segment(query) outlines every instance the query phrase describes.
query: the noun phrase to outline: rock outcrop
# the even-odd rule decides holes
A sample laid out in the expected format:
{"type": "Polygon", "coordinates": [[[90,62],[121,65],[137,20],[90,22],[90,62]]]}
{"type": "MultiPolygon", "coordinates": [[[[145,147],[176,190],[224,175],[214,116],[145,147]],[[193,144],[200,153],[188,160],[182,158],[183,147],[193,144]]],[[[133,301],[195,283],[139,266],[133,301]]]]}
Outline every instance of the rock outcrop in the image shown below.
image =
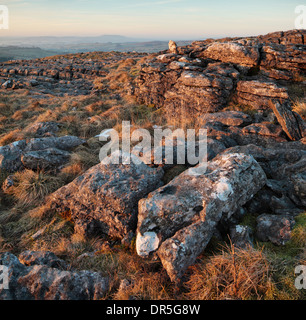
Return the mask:
{"type": "Polygon", "coordinates": [[[199,254],[203,251],[210,240],[218,223],[223,215],[231,216],[237,209],[249,200],[265,185],[266,179],[264,172],[252,156],[246,156],[242,154],[234,153],[220,156],[209,162],[206,172],[201,164],[188,170],[177,177],[167,185],[149,194],[148,198],[140,201],[137,232],[136,248],[139,255],[145,257],[156,250],[171,279],[176,280],[182,276],[189,265],[193,263],[199,254]]]}
{"type": "Polygon", "coordinates": [[[105,77],[110,73],[107,67],[113,63],[116,63],[129,58],[145,57],[148,54],[142,53],[114,53],[95,52],[94,57],[89,58],[88,53],[80,54],[74,57],[64,56],[48,57],[43,59],[11,61],[0,63],[0,87],[6,90],[27,89],[32,90],[41,94],[50,94],[62,97],[66,95],[74,96],[91,94],[102,91],[96,87],[94,82],[96,78],[105,77]]]}
{"type": "Polygon", "coordinates": [[[163,109],[170,116],[183,119],[190,117],[202,118],[206,114],[220,111],[226,107],[232,102],[261,111],[268,110],[275,113],[277,119],[290,140],[299,140],[305,136],[305,123],[292,110],[291,102],[286,85],[294,80],[301,82],[306,73],[306,53],[304,41],[305,30],[297,30],[284,33],[277,33],[255,38],[242,38],[211,41],[197,41],[188,46],[179,48],[164,54],[148,58],[143,65],[136,84],[135,92],[138,102],[163,109]]]}

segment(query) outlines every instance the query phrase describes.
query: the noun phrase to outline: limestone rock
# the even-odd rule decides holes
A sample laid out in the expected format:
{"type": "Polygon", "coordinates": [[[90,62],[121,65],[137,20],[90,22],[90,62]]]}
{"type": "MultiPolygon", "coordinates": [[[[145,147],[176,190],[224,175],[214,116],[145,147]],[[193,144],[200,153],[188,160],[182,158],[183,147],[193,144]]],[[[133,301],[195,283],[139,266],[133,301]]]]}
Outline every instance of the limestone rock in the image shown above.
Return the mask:
{"type": "Polygon", "coordinates": [[[269,215],[263,214],[257,218],[257,222],[256,237],[261,241],[265,242],[270,241],[277,245],[283,245],[290,240],[291,236],[291,231],[295,223],[293,217],[274,215],[269,215]]]}
{"type": "Polygon", "coordinates": [[[35,151],[31,151],[23,153],[21,157],[21,161],[26,169],[31,169],[35,170],[38,168],[42,170],[48,170],[60,167],[64,164],[69,161],[70,157],[70,153],[66,151],[54,148],[47,148],[49,149],[35,151]]]}
{"type": "Polygon", "coordinates": [[[24,164],[31,169],[37,169],[39,165],[45,168],[50,167],[55,167],[63,163],[68,160],[69,156],[67,152],[84,143],[85,141],[74,136],[64,136],[60,137],[54,137],[34,138],[27,140],[23,140],[17,141],[5,146],[0,147],[0,168],[10,173],[18,171],[24,168],[24,164]]]}
{"type": "Polygon", "coordinates": [[[49,121],[51,122],[39,122],[32,125],[27,128],[26,129],[25,131],[29,133],[35,134],[37,136],[54,135],[58,132],[59,128],[58,124],[55,122],[49,121]]]}
{"type": "Polygon", "coordinates": [[[236,247],[245,249],[254,244],[252,244],[251,235],[251,230],[248,226],[236,225],[237,226],[231,228],[230,231],[230,237],[232,244],[236,247]]]}
{"type": "Polygon", "coordinates": [[[0,265],[4,266],[8,268],[8,289],[0,288],[0,300],[98,300],[104,298],[107,292],[109,287],[107,278],[103,277],[100,273],[87,271],[80,271],[76,272],[70,271],[63,271],[55,268],[51,268],[45,265],[40,265],[26,266],[20,263],[16,256],[10,253],[4,253],[0,255],[0,265]]]}
{"type": "Polygon", "coordinates": [[[75,231],[83,234],[88,237],[99,234],[106,234],[112,237],[122,239],[131,231],[136,229],[138,205],[138,201],[149,193],[162,185],[161,179],[163,175],[163,171],[161,168],[155,169],[148,167],[144,163],[136,164],[132,160],[130,165],[118,164],[104,164],[100,163],[87,171],[69,184],[64,186],[51,195],[48,200],[48,207],[55,210],[60,213],[69,212],[73,221],[75,222],[75,231]]]}
{"type": "Polygon", "coordinates": [[[291,106],[287,103],[280,104],[279,102],[278,102],[270,104],[276,116],[278,121],[287,135],[291,140],[299,140],[303,137],[300,128],[299,124],[295,115],[292,111],[291,106]]]}
{"type": "Polygon", "coordinates": [[[178,53],[177,48],[177,46],[175,42],[171,40],[169,42],[169,49],[170,53],[175,54],[177,54],[178,53]]]}
{"type": "Polygon", "coordinates": [[[225,125],[230,126],[245,126],[251,124],[252,120],[250,116],[242,112],[238,111],[222,111],[224,112],[211,113],[203,115],[203,123],[212,122],[219,122],[225,125]]]}
{"type": "Polygon", "coordinates": [[[230,42],[222,43],[216,42],[210,45],[209,45],[207,49],[203,52],[203,56],[216,60],[218,60],[223,62],[232,63],[243,66],[250,66],[248,67],[256,66],[259,60],[260,55],[259,54],[258,46],[254,43],[253,46],[245,46],[237,42],[230,42]]]}
{"type": "Polygon", "coordinates": [[[41,251],[32,251],[28,250],[21,253],[18,258],[20,262],[24,265],[28,266],[39,265],[45,265],[52,268],[67,269],[67,265],[64,260],[59,259],[55,254],[49,251],[45,252],[41,251]]]}
{"type": "Polygon", "coordinates": [[[243,133],[248,134],[256,134],[266,136],[277,137],[275,138],[281,137],[283,130],[281,126],[268,122],[263,122],[259,123],[253,124],[247,126],[243,128],[243,133]]]}
{"type": "Polygon", "coordinates": [[[209,163],[206,171],[199,165],[184,172],[167,185],[149,194],[148,199],[142,199],[139,203],[139,210],[136,247],[138,254],[144,257],[157,250],[159,256],[171,279],[174,280],[181,277],[187,268],[205,248],[215,230],[217,223],[222,219],[222,214],[230,216],[242,205],[252,198],[255,193],[262,188],[266,181],[266,176],[253,157],[236,154],[230,154],[225,156],[219,156],[209,163]]]}
{"type": "Polygon", "coordinates": [[[257,109],[265,109],[269,108],[269,102],[274,101],[278,101],[282,103],[288,100],[289,96],[286,88],[283,88],[272,82],[264,82],[256,80],[250,81],[239,81],[237,85],[237,101],[242,104],[251,106],[257,109]]]}

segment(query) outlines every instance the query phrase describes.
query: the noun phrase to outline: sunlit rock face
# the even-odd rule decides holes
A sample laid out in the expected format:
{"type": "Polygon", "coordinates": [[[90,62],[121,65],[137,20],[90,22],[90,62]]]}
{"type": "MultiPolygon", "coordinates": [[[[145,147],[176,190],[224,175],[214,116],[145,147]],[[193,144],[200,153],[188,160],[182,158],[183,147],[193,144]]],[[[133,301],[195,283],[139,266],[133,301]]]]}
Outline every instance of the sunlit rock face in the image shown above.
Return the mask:
{"type": "MultiPolygon", "coordinates": [[[[262,169],[252,156],[236,153],[219,155],[207,164],[207,168],[202,171],[192,168],[184,172],[168,184],[149,194],[148,198],[139,201],[139,210],[136,247],[139,256],[147,256],[156,250],[172,281],[182,276],[187,267],[194,262],[197,256],[204,250],[216,227],[223,215],[230,216],[241,206],[253,197],[266,184],[266,176],[262,169]]],[[[198,169],[202,169],[200,164],[198,169]]]]}

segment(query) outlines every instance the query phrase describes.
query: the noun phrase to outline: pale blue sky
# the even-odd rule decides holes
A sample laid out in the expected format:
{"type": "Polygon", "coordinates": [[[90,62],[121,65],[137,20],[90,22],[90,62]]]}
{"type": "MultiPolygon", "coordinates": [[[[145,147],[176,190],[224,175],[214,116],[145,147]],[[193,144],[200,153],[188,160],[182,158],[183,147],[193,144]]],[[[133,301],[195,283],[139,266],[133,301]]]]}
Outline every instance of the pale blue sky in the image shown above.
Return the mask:
{"type": "Polygon", "coordinates": [[[10,14],[10,30],[0,30],[0,36],[69,35],[90,35],[119,34],[124,36],[160,39],[196,39],[212,37],[243,35],[254,35],[263,34],[274,31],[294,29],[295,14],[294,10],[297,5],[304,4],[299,0],[260,0],[252,1],[234,0],[228,1],[220,0],[92,0],[0,0],[0,4],[4,4],[8,6],[10,14]]]}

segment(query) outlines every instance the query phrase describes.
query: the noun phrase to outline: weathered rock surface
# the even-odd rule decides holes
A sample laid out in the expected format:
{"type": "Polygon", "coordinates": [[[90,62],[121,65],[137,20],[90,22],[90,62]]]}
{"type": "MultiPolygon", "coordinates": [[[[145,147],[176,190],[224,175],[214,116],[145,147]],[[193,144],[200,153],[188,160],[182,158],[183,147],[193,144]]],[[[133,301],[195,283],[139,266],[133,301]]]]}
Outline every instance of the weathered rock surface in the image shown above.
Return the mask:
{"type": "Polygon", "coordinates": [[[203,51],[203,57],[224,62],[236,64],[243,66],[256,66],[259,60],[260,56],[259,52],[258,45],[254,43],[251,45],[244,45],[238,42],[233,42],[221,43],[215,42],[207,47],[207,49],[203,51]]]}
{"type": "Polygon", "coordinates": [[[73,271],[64,271],[44,265],[24,266],[12,253],[4,253],[0,255],[0,265],[8,268],[8,289],[0,288],[0,300],[98,300],[104,298],[109,288],[108,280],[99,273],[95,272],[85,271],[71,272],[73,271]]]}
{"type": "Polygon", "coordinates": [[[118,164],[99,164],[91,168],[68,185],[64,186],[51,195],[48,200],[48,208],[53,209],[60,213],[68,212],[75,223],[75,231],[89,237],[97,234],[106,234],[112,237],[122,239],[136,229],[138,205],[138,201],[143,198],[150,192],[162,185],[161,179],[163,175],[163,171],[161,168],[155,169],[148,167],[144,163],[136,164],[132,161],[130,165],[118,164]]]}
{"type": "Polygon", "coordinates": [[[251,238],[251,228],[247,226],[237,225],[234,227],[230,228],[230,239],[232,244],[236,247],[245,249],[253,245],[251,238]]]}
{"type": "Polygon", "coordinates": [[[257,218],[257,222],[256,237],[261,241],[265,242],[270,241],[277,245],[283,245],[290,240],[291,236],[291,231],[295,223],[294,218],[287,216],[271,215],[267,215],[263,214],[257,218]]]}
{"type": "Polygon", "coordinates": [[[176,54],[178,53],[177,50],[177,46],[175,42],[171,40],[169,42],[169,49],[170,53],[176,54]]]}
{"type": "Polygon", "coordinates": [[[193,263],[198,255],[203,251],[210,240],[218,223],[223,215],[231,215],[242,205],[252,198],[264,185],[266,181],[266,176],[253,157],[235,153],[217,157],[212,161],[208,163],[207,171],[203,173],[203,167],[199,165],[184,172],[167,185],[149,194],[148,199],[142,199],[139,203],[139,210],[136,247],[138,254],[144,257],[157,250],[159,256],[171,279],[175,280],[183,275],[187,267],[193,263]]]}
{"type": "Polygon", "coordinates": [[[281,103],[276,102],[276,103],[271,104],[272,109],[276,116],[278,121],[287,135],[291,140],[299,140],[303,138],[303,131],[301,131],[301,128],[298,121],[297,116],[292,110],[289,104],[287,103],[279,104],[281,103]]]}
{"type": "Polygon", "coordinates": [[[257,123],[249,125],[243,128],[243,130],[242,130],[244,134],[255,134],[264,136],[268,136],[278,138],[282,137],[282,133],[283,131],[281,126],[273,124],[274,123],[268,122],[260,122],[262,123],[257,123]]]}
{"type": "Polygon", "coordinates": [[[25,133],[26,132],[34,134],[38,137],[46,136],[50,135],[54,135],[58,132],[59,128],[58,124],[55,122],[50,121],[52,122],[39,122],[32,125],[31,125],[25,129],[25,133]]]}
{"type": "Polygon", "coordinates": [[[23,149],[26,147],[26,141],[24,140],[20,140],[22,141],[17,141],[5,146],[0,147],[0,168],[8,172],[14,172],[20,170],[22,167],[21,157],[23,149]]]}
{"type": "Polygon", "coordinates": [[[69,161],[70,157],[70,153],[66,151],[61,150],[54,148],[49,148],[44,150],[32,151],[23,153],[21,157],[21,161],[24,167],[28,169],[32,169],[34,170],[39,169],[48,170],[53,168],[57,168],[69,161]]]}
{"type": "Polygon", "coordinates": [[[256,213],[266,213],[270,212],[276,214],[280,214],[285,211],[294,215],[299,212],[305,205],[305,188],[304,188],[306,176],[305,177],[306,159],[306,146],[299,142],[286,143],[279,143],[267,144],[266,147],[253,145],[237,146],[224,151],[225,154],[230,154],[236,152],[252,155],[258,162],[265,172],[269,179],[267,183],[267,190],[261,191],[255,196],[250,205],[249,211],[256,213]]]}
{"type": "Polygon", "coordinates": [[[55,168],[69,160],[70,154],[66,151],[71,151],[76,147],[86,142],[85,141],[74,136],[65,136],[61,137],[53,137],[35,138],[27,140],[21,140],[2,147],[0,147],[0,168],[8,172],[14,172],[20,170],[25,167],[32,169],[45,169],[50,167],[55,168]]]}
{"type": "Polygon", "coordinates": [[[21,263],[26,266],[40,265],[44,265],[50,267],[50,268],[67,269],[68,267],[65,261],[61,259],[60,259],[53,253],[49,251],[45,252],[41,251],[32,251],[28,250],[21,253],[18,258],[21,263]]]}
{"type": "Polygon", "coordinates": [[[278,101],[282,103],[288,100],[289,96],[286,88],[281,87],[276,84],[272,82],[264,82],[256,80],[250,81],[239,81],[237,85],[237,101],[242,104],[246,105],[250,105],[256,109],[262,109],[269,108],[269,102],[274,101],[278,101]]]}
{"type": "Polygon", "coordinates": [[[252,123],[252,120],[250,116],[242,112],[238,111],[223,111],[225,112],[210,113],[206,114],[202,117],[203,119],[203,124],[207,123],[208,122],[218,122],[228,126],[244,126],[248,125],[252,123]]]}

